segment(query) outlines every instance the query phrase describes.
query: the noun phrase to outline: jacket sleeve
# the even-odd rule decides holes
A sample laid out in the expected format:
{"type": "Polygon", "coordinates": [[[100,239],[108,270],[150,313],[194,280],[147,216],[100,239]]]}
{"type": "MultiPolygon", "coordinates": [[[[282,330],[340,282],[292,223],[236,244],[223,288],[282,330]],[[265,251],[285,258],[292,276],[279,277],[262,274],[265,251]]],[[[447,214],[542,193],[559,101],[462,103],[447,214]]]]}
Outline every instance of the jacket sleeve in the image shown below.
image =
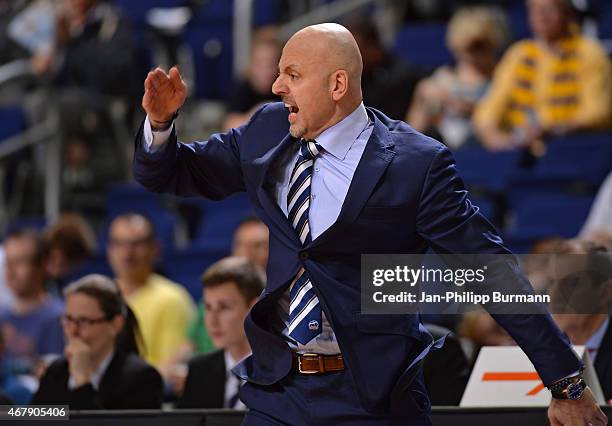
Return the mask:
{"type": "Polygon", "coordinates": [[[254,114],[248,123],[224,133],[212,135],[209,140],[189,143],[178,142],[175,130],[172,131],[169,141],[160,149],[153,153],[147,153],[143,147],[143,122],[135,140],[135,150],[133,166],[134,179],[150,191],[168,193],[183,196],[203,196],[210,199],[217,200],[222,199],[234,193],[245,191],[244,178],[241,167],[240,156],[240,148],[242,144],[249,143],[249,130],[252,124],[266,107],[264,106],[254,114]]]}
{"type": "MultiPolygon", "coordinates": [[[[420,235],[427,240],[431,248],[438,253],[454,255],[445,257],[462,263],[473,264],[475,258],[478,263],[487,262],[487,288],[511,289],[517,293],[533,294],[533,289],[527,279],[520,270],[517,260],[504,245],[496,230],[470,201],[462,181],[457,172],[453,157],[447,148],[440,146],[432,159],[422,190],[417,217],[417,229],[420,235]]],[[[543,381],[547,385],[578,370],[581,364],[570,345],[569,341],[555,324],[544,306],[535,305],[529,310],[538,313],[520,314],[509,312],[492,314],[493,318],[510,334],[531,360],[543,381]]],[[[497,306],[496,313],[504,306],[497,306]]]]}

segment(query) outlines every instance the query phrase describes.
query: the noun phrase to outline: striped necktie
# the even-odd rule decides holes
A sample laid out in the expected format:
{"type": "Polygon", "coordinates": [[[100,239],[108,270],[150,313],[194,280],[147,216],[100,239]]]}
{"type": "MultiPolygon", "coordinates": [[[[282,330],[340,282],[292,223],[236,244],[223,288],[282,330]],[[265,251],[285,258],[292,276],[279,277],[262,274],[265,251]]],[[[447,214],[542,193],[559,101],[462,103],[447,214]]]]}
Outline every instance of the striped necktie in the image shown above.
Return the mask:
{"type": "MultiPolygon", "coordinates": [[[[288,218],[298,235],[303,246],[311,242],[311,236],[309,222],[309,209],[311,190],[311,180],[315,157],[323,150],[314,140],[301,140],[300,142],[300,153],[292,172],[289,183],[289,189],[287,197],[287,204],[288,218]]],[[[321,333],[322,321],[322,313],[318,298],[315,293],[311,281],[303,269],[298,274],[290,290],[290,299],[288,333],[290,337],[302,344],[306,344],[321,333]]]]}

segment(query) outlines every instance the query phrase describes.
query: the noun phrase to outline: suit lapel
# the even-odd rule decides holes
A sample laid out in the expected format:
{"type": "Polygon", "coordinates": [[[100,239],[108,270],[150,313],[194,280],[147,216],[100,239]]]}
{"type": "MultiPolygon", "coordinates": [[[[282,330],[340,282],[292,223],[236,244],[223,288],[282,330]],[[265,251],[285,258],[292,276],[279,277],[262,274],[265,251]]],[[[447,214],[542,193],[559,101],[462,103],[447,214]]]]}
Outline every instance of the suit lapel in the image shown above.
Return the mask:
{"type": "Polygon", "coordinates": [[[296,139],[288,133],[284,139],[260,157],[254,160],[253,164],[259,172],[256,176],[256,180],[257,195],[263,208],[269,216],[272,222],[267,225],[272,226],[279,232],[275,233],[285,240],[286,244],[291,245],[300,244],[298,237],[295,231],[280,208],[277,202],[272,197],[270,193],[266,188],[270,179],[269,175],[271,166],[277,161],[280,155],[286,151],[292,143],[296,143],[296,139]]]}
{"type": "Polygon", "coordinates": [[[386,127],[374,116],[370,114],[374,121],[374,128],[356,169],[340,212],[337,221],[311,243],[310,247],[315,247],[323,243],[332,237],[334,233],[353,222],[369,198],[378,182],[396,153],[392,149],[393,143],[389,140],[386,127]]]}

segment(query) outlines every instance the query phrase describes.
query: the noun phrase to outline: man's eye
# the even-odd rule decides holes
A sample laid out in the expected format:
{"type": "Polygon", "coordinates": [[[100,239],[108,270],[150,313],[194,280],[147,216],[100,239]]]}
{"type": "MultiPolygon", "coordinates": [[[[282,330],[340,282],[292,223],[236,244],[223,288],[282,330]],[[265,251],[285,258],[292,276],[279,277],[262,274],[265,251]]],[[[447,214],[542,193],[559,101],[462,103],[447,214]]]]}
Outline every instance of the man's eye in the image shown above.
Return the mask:
{"type": "Polygon", "coordinates": [[[290,76],[291,80],[295,80],[297,77],[298,76],[294,74],[290,74],[290,76]]]}

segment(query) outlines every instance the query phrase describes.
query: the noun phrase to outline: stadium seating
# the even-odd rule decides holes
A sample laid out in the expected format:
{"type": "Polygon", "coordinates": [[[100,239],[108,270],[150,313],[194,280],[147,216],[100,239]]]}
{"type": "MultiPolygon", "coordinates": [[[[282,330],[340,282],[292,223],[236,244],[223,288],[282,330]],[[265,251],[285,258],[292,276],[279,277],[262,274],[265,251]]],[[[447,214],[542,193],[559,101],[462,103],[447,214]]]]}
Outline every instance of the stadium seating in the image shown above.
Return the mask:
{"type": "Polygon", "coordinates": [[[0,121],[2,124],[0,127],[0,143],[5,140],[25,130],[26,128],[26,118],[22,107],[18,105],[12,106],[0,106],[0,121]]]}
{"type": "Polygon", "coordinates": [[[446,47],[445,39],[446,29],[445,24],[431,23],[410,23],[403,27],[397,34],[394,45],[394,51],[402,58],[414,65],[428,69],[434,69],[442,65],[454,63],[453,57],[446,47]]]}

